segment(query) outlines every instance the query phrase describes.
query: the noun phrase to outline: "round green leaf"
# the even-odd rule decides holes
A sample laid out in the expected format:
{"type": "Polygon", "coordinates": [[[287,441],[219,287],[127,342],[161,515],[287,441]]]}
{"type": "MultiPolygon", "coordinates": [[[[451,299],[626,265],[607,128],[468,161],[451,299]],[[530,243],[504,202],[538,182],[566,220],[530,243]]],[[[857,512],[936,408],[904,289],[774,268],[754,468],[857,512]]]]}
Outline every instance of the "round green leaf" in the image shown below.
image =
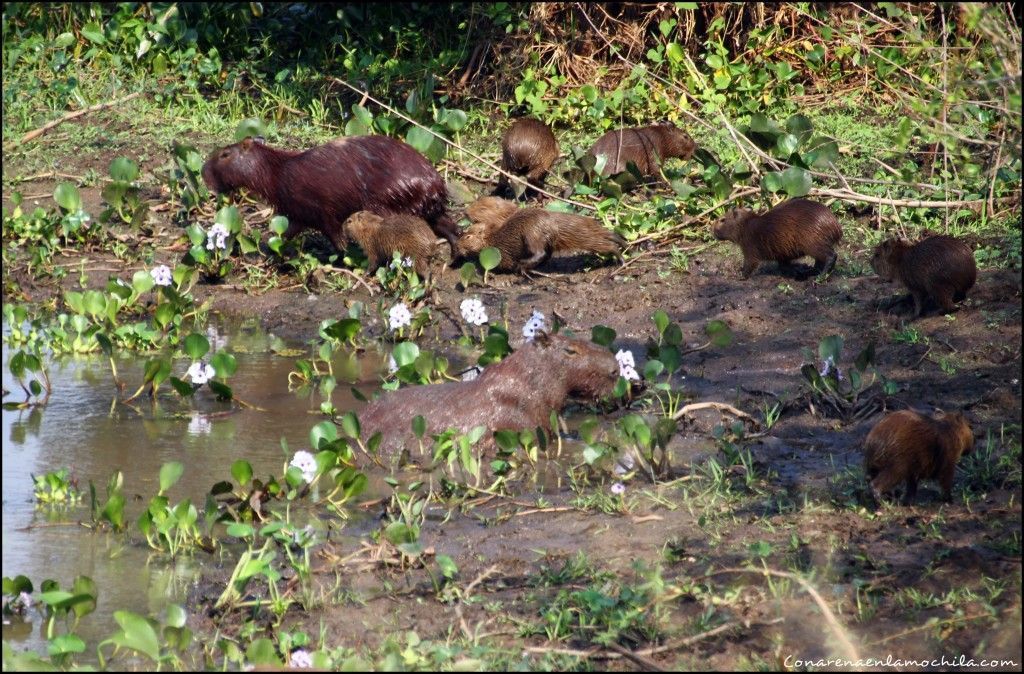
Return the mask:
{"type": "Polygon", "coordinates": [[[240,122],[236,129],[234,137],[236,142],[242,140],[247,137],[257,137],[264,136],[266,133],[264,124],[261,120],[253,118],[248,118],[240,122]]]}
{"type": "Polygon", "coordinates": [[[81,197],[77,186],[69,182],[62,182],[57,185],[54,192],[54,199],[63,210],[74,213],[81,209],[81,197]]]}
{"type": "Polygon", "coordinates": [[[800,167],[793,166],[782,172],[781,180],[782,185],[788,195],[792,197],[799,197],[807,195],[810,191],[812,184],[812,178],[810,172],[800,167]]]}
{"type": "Polygon", "coordinates": [[[233,478],[242,486],[248,484],[252,477],[253,471],[251,464],[248,461],[241,459],[234,461],[231,467],[231,473],[233,478]]]}
{"type": "Polygon", "coordinates": [[[114,180],[129,183],[135,181],[139,175],[139,166],[133,161],[125,157],[119,157],[112,161],[109,168],[111,176],[114,180]]]}
{"type": "Polygon", "coordinates": [[[501,258],[501,254],[500,250],[494,247],[486,247],[479,252],[479,260],[484,269],[488,271],[495,269],[499,265],[501,258]]]}
{"type": "Polygon", "coordinates": [[[322,421],[314,426],[310,431],[310,444],[314,451],[318,451],[322,444],[329,444],[338,438],[337,428],[334,423],[327,421],[322,421]]]}
{"type": "Polygon", "coordinates": [[[169,462],[162,465],[159,475],[160,493],[164,492],[174,485],[180,478],[184,471],[184,465],[180,462],[169,462]]]}
{"type": "Polygon", "coordinates": [[[198,333],[190,333],[183,341],[183,347],[185,352],[193,361],[197,361],[203,358],[208,352],[210,348],[209,342],[205,335],[198,333]]]}
{"type": "Polygon", "coordinates": [[[215,370],[218,377],[223,378],[232,376],[237,371],[237,362],[233,355],[223,351],[219,351],[211,358],[210,363],[215,370]]]}

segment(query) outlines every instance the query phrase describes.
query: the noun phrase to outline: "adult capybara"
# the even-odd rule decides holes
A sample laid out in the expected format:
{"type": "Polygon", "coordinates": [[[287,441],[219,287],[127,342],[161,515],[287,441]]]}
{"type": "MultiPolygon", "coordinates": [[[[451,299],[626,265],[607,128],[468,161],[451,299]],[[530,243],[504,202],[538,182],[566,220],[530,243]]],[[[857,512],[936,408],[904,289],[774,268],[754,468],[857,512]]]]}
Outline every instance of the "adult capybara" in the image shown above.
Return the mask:
{"type": "Polygon", "coordinates": [[[947,314],[955,309],[955,302],[962,301],[976,280],[977,268],[972,250],[967,244],[951,236],[938,235],[928,237],[913,245],[901,239],[891,239],[883,242],[875,249],[871,264],[874,271],[886,281],[897,281],[909,290],[914,302],[915,316],[921,316],[929,298],[947,314]]]}
{"type": "Polygon", "coordinates": [[[906,483],[905,501],[909,503],[916,495],[918,481],[922,479],[936,479],[942,488],[944,500],[950,501],[955,468],[960,456],[972,450],[974,441],[972,430],[962,413],[937,413],[933,418],[911,410],[903,410],[886,415],[869,433],[864,443],[864,468],[873,497],[879,502],[884,494],[902,482],[906,483]]]}
{"type": "Polygon", "coordinates": [[[383,455],[395,455],[403,445],[417,446],[411,431],[411,420],[421,414],[426,423],[428,437],[453,427],[464,434],[480,424],[493,431],[547,428],[551,411],[561,411],[570,395],[594,399],[610,394],[619,376],[618,363],[608,349],[579,339],[541,333],[532,342],[524,345],[503,360],[488,367],[473,381],[410,386],[385,394],[358,413],[364,440],[379,432],[384,435],[379,449],[383,455]]]}
{"type": "MultiPolygon", "coordinates": [[[[529,184],[537,188],[543,188],[546,175],[560,154],[559,144],[549,127],[541,121],[531,118],[520,118],[512,123],[502,137],[502,169],[514,175],[526,177],[529,184]]],[[[510,194],[509,178],[501,173],[495,195],[510,194]]]]}
{"type": "MultiPolygon", "coordinates": [[[[496,247],[502,254],[497,270],[525,272],[546,261],[553,253],[578,251],[615,255],[620,259],[625,240],[615,232],[604,227],[595,219],[574,214],[553,212],[540,208],[514,209],[509,217],[502,220],[506,213],[502,208],[489,206],[486,211],[495,218],[476,220],[463,234],[459,241],[460,256],[477,255],[484,247],[496,247]]],[[[481,209],[471,209],[477,217],[481,216],[481,209]]]]}
{"type": "Polygon", "coordinates": [[[367,211],[359,211],[350,216],[343,225],[344,235],[357,242],[368,258],[368,273],[373,274],[381,264],[388,264],[396,251],[411,258],[418,276],[425,279],[429,273],[431,260],[438,255],[438,239],[427,223],[419,217],[408,215],[394,215],[383,217],[367,211]]]}
{"type": "Polygon", "coordinates": [[[310,227],[323,232],[341,253],[348,243],[342,225],[351,213],[364,210],[383,215],[408,214],[423,218],[437,234],[446,238],[454,249],[459,231],[446,209],[447,191],[444,180],[426,158],[406,143],[386,136],[368,135],[341,138],[302,152],[270,147],[260,138],[247,137],[242,141],[213,152],[203,166],[202,175],[208,187],[217,192],[227,192],[243,187],[255,192],[290,220],[286,236],[291,237],[310,227]]]}
{"type": "Polygon", "coordinates": [[[779,204],[760,216],[747,208],[735,209],[726,214],[713,229],[714,235],[718,240],[729,240],[739,245],[743,254],[742,278],[748,279],[762,261],[776,261],[784,271],[796,271],[791,261],[804,256],[812,256],[816,262],[810,275],[818,275],[833,268],[837,258],[835,247],[842,237],[842,229],[834,214],[825,205],[805,199],[793,199],[779,204]]]}
{"type": "Polygon", "coordinates": [[[606,156],[606,162],[600,173],[604,176],[613,175],[627,170],[627,162],[633,162],[642,176],[659,175],[661,162],[672,157],[688,159],[693,155],[696,145],[692,138],[683,130],[670,123],[662,123],[650,126],[613,130],[606,133],[597,140],[587,153],[596,157],[602,155],[606,156]]]}

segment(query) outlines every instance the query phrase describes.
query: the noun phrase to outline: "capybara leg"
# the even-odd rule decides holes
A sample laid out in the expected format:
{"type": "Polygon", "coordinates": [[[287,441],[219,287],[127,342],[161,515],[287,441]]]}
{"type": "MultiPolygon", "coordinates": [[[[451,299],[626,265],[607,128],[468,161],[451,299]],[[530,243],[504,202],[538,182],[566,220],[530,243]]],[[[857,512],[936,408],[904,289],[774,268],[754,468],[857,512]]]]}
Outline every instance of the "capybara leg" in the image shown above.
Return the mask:
{"type": "Polygon", "coordinates": [[[329,239],[340,255],[344,253],[348,245],[348,239],[341,228],[325,228],[321,230],[329,239]]]}
{"type": "Polygon", "coordinates": [[[926,297],[924,293],[920,291],[914,290],[912,294],[914,305],[914,317],[920,317],[923,315],[924,311],[926,297]]]}
{"type": "Polygon", "coordinates": [[[942,497],[945,502],[950,502],[952,499],[952,489],[955,471],[955,465],[950,465],[948,466],[944,466],[939,478],[939,483],[942,489],[942,497]]]}
{"type": "Polygon", "coordinates": [[[741,275],[743,279],[748,279],[756,269],[759,262],[746,258],[745,257],[741,271],[741,275]]]}
{"type": "Polygon", "coordinates": [[[830,252],[826,255],[822,256],[815,256],[814,275],[819,275],[831,272],[835,265],[837,260],[837,254],[834,252],[830,252]]]}
{"type": "Polygon", "coordinates": [[[459,227],[446,215],[442,215],[434,220],[431,224],[433,230],[448,241],[451,248],[453,262],[456,256],[457,243],[459,236],[459,227]]]}
{"type": "Polygon", "coordinates": [[[546,251],[543,249],[535,252],[520,262],[520,268],[527,270],[532,269],[544,261],[546,257],[546,251]]]}
{"type": "Polygon", "coordinates": [[[935,290],[934,296],[936,302],[944,314],[952,313],[956,310],[956,306],[953,300],[953,293],[951,289],[947,287],[940,287],[935,290]]]}
{"type": "Polygon", "coordinates": [[[299,234],[306,229],[306,225],[294,219],[290,219],[289,224],[283,236],[284,238],[289,239],[296,237],[299,234]]]}
{"type": "Polygon", "coordinates": [[[916,478],[908,478],[906,481],[906,493],[904,496],[904,503],[908,505],[912,504],[915,501],[917,493],[918,481],[916,478]]]}

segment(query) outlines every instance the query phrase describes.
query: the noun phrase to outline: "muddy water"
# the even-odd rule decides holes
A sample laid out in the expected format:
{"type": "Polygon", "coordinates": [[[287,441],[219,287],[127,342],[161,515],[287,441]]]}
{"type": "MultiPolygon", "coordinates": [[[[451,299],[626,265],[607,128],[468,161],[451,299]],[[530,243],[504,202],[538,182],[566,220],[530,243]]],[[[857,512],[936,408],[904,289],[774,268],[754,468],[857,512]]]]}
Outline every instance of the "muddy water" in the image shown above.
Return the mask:
{"type": "MultiPolygon", "coordinates": [[[[141,396],[132,407],[111,404],[115,394],[108,362],[100,358],[80,358],[51,364],[49,372],[53,392],[46,407],[23,411],[2,411],[3,576],[28,575],[37,591],[43,579],[55,579],[66,589],[79,574],[91,577],[99,589],[97,611],[83,620],[76,632],[90,644],[116,631],[112,611],[124,609],[155,616],[168,601],[180,601],[205,564],[220,563],[216,556],[199,555],[174,562],[151,552],[134,523],[147,502],[159,490],[158,475],[161,465],[172,460],[184,463],[185,473],[169,494],[172,504],[189,497],[201,512],[207,492],[216,481],[231,480],[230,465],[240,457],[249,460],[257,477],[280,475],[292,452],[308,447],[309,429],[323,418],[318,412],[320,394],[288,392],[287,377],[295,359],[276,356],[268,350],[268,336],[249,332],[227,337],[238,362],[238,370],[229,382],[238,398],[267,411],[262,412],[217,402],[204,386],[191,403],[179,401],[166,383],[158,405],[141,396]],[[109,477],[119,469],[124,475],[129,542],[123,536],[94,533],[79,523],[89,521],[88,484],[92,480],[102,501],[109,477]],[[68,467],[85,495],[81,507],[57,513],[34,507],[32,475],[37,475],[68,467]],[[280,447],[284,437],[290,454],[280,447]]],[[[13,640],[19,647],[45,652],[45,620],[33,610],[24,622],[15,617],[3,626],[3,638],[13,640]]],[[[356,362],[358,387],[368,394],[374,389],[380,357],[375,354],[356,362]]],[[[142,382],[144,359],[121,359],[117,371],[130,390],[142,382]]],[[[12,392],[4,401],[19,400],[24,396],[6,367],[10,352],[3,346],[3,387],[12,392]]],[[[339,410],[358,407],[347,385],[341,382],[332,399],[339,410]]],[[[357,534],[373,525],[368,515],[354,510],[347,528],[357,534]]],[[[387,494],[387,488],[379,478],[370,484],[369,493],[387,494]]],[[[173,373],[183,378],[188,361],[175,361],[173,373]]]]}

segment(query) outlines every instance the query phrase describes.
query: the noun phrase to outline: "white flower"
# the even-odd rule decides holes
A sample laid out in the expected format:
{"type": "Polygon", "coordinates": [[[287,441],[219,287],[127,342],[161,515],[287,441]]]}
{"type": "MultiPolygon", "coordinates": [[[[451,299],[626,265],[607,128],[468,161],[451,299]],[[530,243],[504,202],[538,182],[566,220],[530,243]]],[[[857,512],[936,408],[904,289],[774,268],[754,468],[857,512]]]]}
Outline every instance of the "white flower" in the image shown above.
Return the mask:
{"type": "Polygon", "coordinates": [[[393,355],[389,355],[388,370],[389,374],[394,374],[399,368],[397,363],[393,355]]]}
{"type": "Polygon", "coordinates": [[[188,428],[188,432],[193,435],[204,435],[209,433],[212,429],[212,425],[208,417],[197,412],[191,415],[188,428]]]}
{"type": "Polygon", "coordinates": [[[626,453],[619,457],[613,469],[613,473],[617,476],[621,476],[626,474],[634,469],[635,463],[632,454],[626,453]]]}
{"type": "Polygon", "coordinates": [[[300,649],[290,653],[290,666],[298,668],[313,668],[312,656],[307,650],[300,649]]]}
{"type": "Polygon", "coordinates": [[[215,248],[222,249],[226,249],[226,240],[229,234],[228,229],[223,225],[219,223],[215,223],[207,233],[207,239],[206,248],[211,251],[215,248]]]}
{"type": "Polygon", "coordinates": [[[829,356],[822,364],[822,367],[820,371],[820,376],[823,377],[827,376],[830,372],[834,372],[838,381],[842,381],[843,377],[839,368],[835,365],[833,357],[829,356]]]}
{"type": "Polygon", "coordinates": [[[192,383],[201,385],[205,383],[209,380],[214,377],[216,373],[213,367],[209,364],[199,361],[192,363],[185,375],[191,378],[192,383]]]}
{"type": "Polygon", "coordinates": [[[399,261],[394,259],[390,262],[389,267],[396,270],[400,268],[400,267],[409,268],[413,267],[414,262],[411,258],[406,256],[401,258],[399,261]]]}
{"type": "Polygon", "coordinates": [[[627,350],[619,350],[615,356],[620,368],[620,375],[628,380],[639,380],[640,378],[635,368],[635,361],[632,352],[627,350]]]}
{"type": "Polygon", "coordinates": [[[535,309],[530,317],[524,325],[522,333],[527,342],[532,342],[538,331],[546,330],[545,315],[535,309]]]}
{"type": "Polygon", "coordinates": [[[298,468],[301,472],[304,480],[307,482],[311,482],[317,474],[317,466],[315,458],[309,451],[301,450],[296,452],[289,466],[298,468]]]}
{"type": "Polygon", "coordinates": [[[462,316],[467,323],[478,326],[486,324],[489,320],[484,305],[479,299],[473,298],[463,300],[460,305],[460,309],[462,316]]]}
{"type": "Polygon", "coordinates": [[[30,594],[24,591],[19,593],[17,602],[26,609],[33,607],[34,602],[30,594]]]}
{"type": "Polygon", "coordinates": [[[391,330],[395,330],[410,325],[412,316],[407,306],[403,303],[398,303],[391,308],[389,312],[389,325],[391,330]]]}
{"type": "Polygon", "coordinates": [[[160,265],[152,269],[150,273],[155,284],[159,286],[170,286],[172,282],[172,270],[166,265],[160,265]]]}
{"type": "Polygon", "coordinates": [[[625,491],[625,486],[620,482],[615,482],[610,489],[613,495],[621,496],[625,491]]]}

